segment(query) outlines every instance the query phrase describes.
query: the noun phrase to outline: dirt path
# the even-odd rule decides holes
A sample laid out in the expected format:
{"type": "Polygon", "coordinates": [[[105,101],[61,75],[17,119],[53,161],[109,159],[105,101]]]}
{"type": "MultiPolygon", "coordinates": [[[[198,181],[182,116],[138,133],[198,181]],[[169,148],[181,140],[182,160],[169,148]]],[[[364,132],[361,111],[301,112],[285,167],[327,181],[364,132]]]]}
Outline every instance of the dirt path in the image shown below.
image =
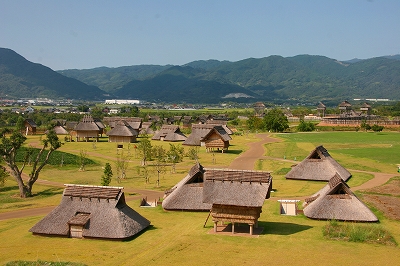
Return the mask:
{"type": "Polygon", "coordinates": [[[246,170],[254,170],[255,165],[256,161],[264,156],[264,144],[269,143],[275,142],[279,142],[281,140],[269,137],[269,134],[264,133],[266,134],[259,134],[255,136],[262,139],[261,140],[257,142],[250,143],[249,145],[250,149],[243,153],[238,157],[230,164],[229,168],[233,169],[246,170]]]}

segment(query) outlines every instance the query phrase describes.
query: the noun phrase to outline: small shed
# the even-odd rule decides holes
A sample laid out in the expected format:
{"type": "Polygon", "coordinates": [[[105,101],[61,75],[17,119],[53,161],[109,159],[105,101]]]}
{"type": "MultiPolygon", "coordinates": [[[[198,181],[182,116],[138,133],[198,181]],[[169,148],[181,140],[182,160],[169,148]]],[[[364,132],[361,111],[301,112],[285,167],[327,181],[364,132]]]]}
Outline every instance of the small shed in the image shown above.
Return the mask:
{"type": "Polygon", "coordinates": [[[235,223],[241,223],[248,224],[250,228],[250,235],[253,235],[253,227],[258,227],[258,220],[262,211],[264,200],[269,198],[272,187],[272,176],[267,172],[239,170],[221,169],[206,169],[203,194],[203,202],[212,204],[211,213],[212,219],[214,223],[214,232],[217,232],[218,222],[224,223],[228,222],[232,224],[232,233],[235,233],[235,223]]]}
{"type": "Polygon", "coordinates": [[[214,149],[220,150],[223,154],[223,152],[228,150],[229,146],[229,142],[231,138],[227,133],[222,126],[215,126],[200,140],[205,143],[206,151],[208,152],[216,150],[214,149]]]}
{"type": "Polygon", "coordinates": [[[36,133],[37,128],[37,124],[31,119],[25,119],[24,123],[25,133],[27,135],[35,135],[36,133]]]}
{"type": "Polygon", "coordinates": [[[283,200],[278,200],[279,203],[280,201],[280,214],[283,215],[293,215],[293,216],[297,215],[297,209],[298,211],[297,204],[300,200],[289,200],[285,199],[283,200]]]}
{"type": "Polygon", "coordinates": [[[118,240],[129,239],[149,226],[150,222],[126,204],[122,186],[121,187],[91,186],[67,184],[64,190],[61,203],[51,212],[29,230],[34,234],[48,236],[56,236],[78,238],[92,238],[118,240]]]}

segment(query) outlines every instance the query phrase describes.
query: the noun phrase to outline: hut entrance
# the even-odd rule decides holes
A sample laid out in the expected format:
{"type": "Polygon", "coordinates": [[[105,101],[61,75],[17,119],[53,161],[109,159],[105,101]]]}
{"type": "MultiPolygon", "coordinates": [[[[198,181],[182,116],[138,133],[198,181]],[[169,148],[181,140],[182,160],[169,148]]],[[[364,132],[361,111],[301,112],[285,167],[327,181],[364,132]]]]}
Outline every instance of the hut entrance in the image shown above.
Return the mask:
{"type": "Polygon", "coordinates": [[[69,234],[71,238],[82,238],[83,236],[83,230],[88,223],[90,219],[90,213],[82,213],[78,212],[68,221],[69,229],[69,234]]]}

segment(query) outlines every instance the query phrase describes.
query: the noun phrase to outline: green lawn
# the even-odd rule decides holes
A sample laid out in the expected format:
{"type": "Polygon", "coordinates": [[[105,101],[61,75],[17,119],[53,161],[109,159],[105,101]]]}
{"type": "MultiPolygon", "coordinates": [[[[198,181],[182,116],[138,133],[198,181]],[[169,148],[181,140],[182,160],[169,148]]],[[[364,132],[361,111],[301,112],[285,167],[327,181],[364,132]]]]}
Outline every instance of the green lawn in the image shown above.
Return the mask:
{"type": "MultiPolygon", "coordinates": [[[[0,238],[3,242],[0,248],[0,264],[15,260],[44,261],[64,261],[79,262],[89,265],[261,265],[269,264],[276,265],[396,265],[400,264],[400,248],[396,246],[387,246],[375,244],[355,243],[326,239],[323,235],[323,228],[328,222],[308,219],[302,215],[293,217],[280,215],[277,198],[298,197],[310,196],[326,184],[319,182],[288,180],[283,178],[293,163],[282,158],[300,161],[317,145],[324,145],[335,159],[348,169],[371,170],[392,173],[396,172],[396,162],[400,163],[400,155],[394,151],[400,146],[399,133],[328,132],[322,133],[276,134],[283,142],[267,144],[265,152],[267,158],[255,164],[254,169],[271,171],[273,177],[274,199],[265,201],[259,222],[265,231],[257,238],[215,235],[209,233],[212,228],[212,223],[209,219],[205,229],[203,226],[208,214],[203,212],[165,212],[160,208],[139,208],[139,200],[127,201],[129,205],[152,222],[152,226],[134,239],[122,242],[114,241],[33,236],[28,230],[44,216],[0,221],[0,238]],[[386,154],[392,154],[386,159],[379,159],[386,154]]],[[[40,176],[41,179],[58,182],[99,185],[104,164],[109,161],[113,168],[117,157],[116,144],[107,142],[91,143],[77,143],[73,142],[64,144],[61,151],[77,154],[83,149],[98,164],[89,166],[85,172],[79,171],[76,166],[46,166],[40,176]]],[[[0,188],[0,212],[36,207],[50,206],[60,204],[62,189],[34,184],[34,198],[20,199],[14,195],[18,192],[14,181],[8,180],[5,188],[0,188]]],[[[194,161],[187,158],[181,163],[177,164],[175,174],[170,174],[170,168],[161,176],[160,188],[155,185],[155,173],[151,177],[148,185],[135,169],[140,165],[140,161],[131,150],[131,155],[127,178],[119,183],[113,178],[112,185],[130,188],[142,188],[164,190],[174,185],[185,176],[194,161]]],[[[200,162],[206,167],[226,167],[243,151],[247,149],[247,142],[258,141],[252,133],[242,136],[233,136],[231,153],[215,154],[215,165],[212,156],[200,148],[200,162]]],[[[400,222],[386,218],[373,208],[380,220],[379,225],[389,231],[397,242],[400,243],[400,222]]],[[[359,185],[373,177],[367,173],[352,172],[353,176],[349,181],[350,187],[359,185]]],[[[169,143],[152,141],[152,145],[161,145],[168,147],[169,143]]],[[[38,137],[29,137],[29,142],[38,142],[38,137]]]]}

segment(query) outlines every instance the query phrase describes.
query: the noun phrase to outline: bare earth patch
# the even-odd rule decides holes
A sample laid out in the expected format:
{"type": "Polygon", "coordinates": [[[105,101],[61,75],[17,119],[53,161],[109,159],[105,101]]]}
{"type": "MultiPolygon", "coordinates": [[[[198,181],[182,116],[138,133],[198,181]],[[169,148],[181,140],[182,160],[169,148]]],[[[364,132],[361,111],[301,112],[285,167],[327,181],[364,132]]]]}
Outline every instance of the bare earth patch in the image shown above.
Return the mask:
{"type": "Polygon", "coordinates": [[[382,212],[384,213],[385,217],[390,218],[388,219],[400,220],[400,198],[396,197],[380,195],[365,194],[363,197],[364,201],[370,203],[382,212]]]}
{"type": "Polygon", "coordinates": [[[371,204],[381,211],[388,218],[396,220],[400,220],[400,178],[396,177],[390,180],[390,181],[383,185],[365,190],[363,190],[369,194],[363,194],[363,199],[367,202],[371,204]]]}

